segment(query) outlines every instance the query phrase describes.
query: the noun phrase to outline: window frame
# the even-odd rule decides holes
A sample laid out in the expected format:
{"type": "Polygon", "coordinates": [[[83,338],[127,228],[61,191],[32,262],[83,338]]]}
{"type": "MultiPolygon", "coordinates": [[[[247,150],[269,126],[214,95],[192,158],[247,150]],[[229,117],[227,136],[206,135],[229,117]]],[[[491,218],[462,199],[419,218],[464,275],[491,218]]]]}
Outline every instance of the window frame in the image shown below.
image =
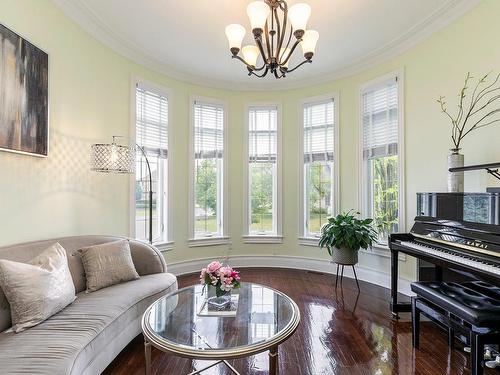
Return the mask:
{"type": "Polygon", "coordinates": [[[279,244],[283,242],[282,221],[282,104],[278,102],[249,102],[245,103],[244,114],[244,149],[245,151],[243,160],[244,182],[243,237],[243,243],[279,244]],[[249,151],[250,147],[249,140],[249,112],[252,107],[276,107],[277,113],[277,142],[276,175],[276,200],[275,204],[276,226],[276,233],[270,234],[262,234],[262,235],[250,233],[249,229],[250,225],[250,189],[249,185],[250,181],[249,172],[249,151]]]}
{"type": "Polygon", "coordinates": [[[306,231],[306,225],[307,215],[306,210],[305,197],[304,152],[304,108],[308,105],[333,100],[334,110],[334,130],[333,134],[334,140],[334,156],[333,177],[334,181],[333,198],[334,209],[331,215],[337,215],[340,211],[340,144],[339,140],[340,130],[340,93],[335,91],[327,94],[305,98],[300,101],[298,108],[298,120],[299,158],[299,223],[299,234],[298,241],[299,245],[318,247],[319,238],[315,237],[310,237],[306,231]]]}
{"type": "MultiPolygon", "coordinates": [[[[404,73],[403,69],[399,69],[366,82],[359,86],[358,101],[358,182],[358,206],[362,215],[366,210],[363,197],[366,192],[366,183],[364,174],[363,145],[364,130],[363,127],[363,95],[366,91],[375,89],[388,83],[396,80],[397,84],[398,106],[398,177],[399,181],[398,202],[398,209],[399,213],[398,222],[398,232],[406,232],[406,211],[405,198],[406,194],[405,177],[405,127],[404,121],[405,117],[404,112],[405,107],[404,88],[404,73]]],[[[389,246],[378,242],[372,245],[371,252],[386,257],[390,256],[388,250],[389,246]]],[[[405,260],[405,257],[399,260],[405,260]]],[[[368,250],[361,250],[365,252],[368,250]]]]}
{"type": "MultiPolygon", "coordinates": [[[[167,132],[168,136],[167,149],[167,183],[164,190],[166,197],[166,206],[164,216],[165,221],[164,226],[164,236],[163,240],[152,243],[161,251],[167,251],[172,250],[175,243],[174,241],[172,221],[172,193],[173,170],[173,157],[170,151],[171,147],[171,139],[170,135],[172,114],[172,93],[170,89],[165,87],[148,81],[138,77],[132,77],[131,81],[130,98],[131,107],[130,110],[130,124],[129,139],[136,145],[136,118],[137,114],[136,107],[136,90],[138,86],[144,89],[166,97],[168,105],[167,124],[167,132]]],[[[136,214],[135,203],[135,195],[136,173],[130,175],[129,194],[130,203],[129,204],[129,237],[135,239],[136,214]]]]}
{"type": "Polygon", "coordinates": [[[228,106],[226,101],[218,99],[201,96],[191,96],[189,102],[190,107],[189,124],[189,155],[188,159],[189,183],[189,203],[188,226],[189,233],[188,246],[192,247],[222,245],[229,243],[229,231],[228,208],[229,199],[228,194],[229,190],[228,185],[228,163],[227,154],[228,106]],[[196,102],[201,102],[208,105],[222,106],[223,110],[223,142],[222,191],[222,208],[220,212],[222,216],[222,231],[221,235],[217,236],[198,238],[195,237],[195,189],[194,185],[195,167],[195,156],[194,152],[195,148],[194,138],[195,134],[195,114],[194,107],[196,102]]]}

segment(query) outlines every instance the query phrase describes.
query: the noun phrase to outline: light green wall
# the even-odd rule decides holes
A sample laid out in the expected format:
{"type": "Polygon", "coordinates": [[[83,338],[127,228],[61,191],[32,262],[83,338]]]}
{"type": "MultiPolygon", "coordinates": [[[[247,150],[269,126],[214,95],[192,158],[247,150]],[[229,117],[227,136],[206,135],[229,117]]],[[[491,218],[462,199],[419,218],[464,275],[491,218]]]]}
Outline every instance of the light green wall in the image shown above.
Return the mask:
{"type": "MultiPolygon", "coordinates": [[[[48,0],[0,0],[0,21],[50,54],[50,156],[45,159],[0,152],[0,245],[67,235],[98,233],[127,235],[129,226],[129,186],[127,176],[103,175],[90,172],[88,166],[89,144],[105,141],[115,134],[127,134],[130,128],[130,83],[132,77],[138,77],[164,86],[172,92],[169,105],[172,113],[169,135],[173,141],[170,150],[173,160],[173,208],[175,248],[166,255],[169,262],[224,255],[229,247],[187,248],[188,166],[189,98],[192,94],[224,99],[228,104],[229,170],[231,254],[245,255],[272,254],[327,258],[318,248],[298,246],[298,104],[301,99],[336,91],[340,93],[340,176],[342,209],[357,208],[357,171],[358,107],[359,85],[394,70],[403,69],[405,82],[406,196],[406,215],[408,230],[415,215],[415,193],[419,191],[443,191],[446,187],[446,156],[450,147],[447,122],[439,112],[435,98],[445,94],[453,100],[468,70],[478,75],[490,71],[500,71],[500,24],[497,19],[500,9],[500,1],[485,0],[471,12],[401,56],[352,77],[303,89],[271,92],[246,92],[217,90],[183,83],[152,72],[121,57],[89,36],[68,19],[48,0]],[[245,102],[278,101],[283,108],[283,229],[285,238],[283,245],[248,245],[241,242],[243,215],[243,157],[242,150],[245,102]]],[[[500,126],[482,130],[465,141],[463,149],[467,164],[500,161],[500,126]]],[[[467,190],[481,191],[496,183],[484,174],[471,172],[466,179],[467,190]]],[[[361,265],[389,273],[387,258],[371,254],[361,254],[361,265]]],[[[403,262],[403,275],[411,278],[414,274],[414,261],[403,262]]]]}

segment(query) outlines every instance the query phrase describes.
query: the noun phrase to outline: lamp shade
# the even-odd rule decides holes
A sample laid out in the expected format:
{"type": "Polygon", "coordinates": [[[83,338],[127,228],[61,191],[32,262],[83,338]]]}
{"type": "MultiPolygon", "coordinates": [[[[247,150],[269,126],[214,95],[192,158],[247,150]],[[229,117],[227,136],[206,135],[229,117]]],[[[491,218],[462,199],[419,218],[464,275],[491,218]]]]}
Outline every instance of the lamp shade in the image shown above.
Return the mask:
{"type": "Polygon", "coordinates": [[[265,2],[261,1],[254,1],[247,6],[247,14],[250,20],[252,30],[259,29],[264,29],[265,24],[268,17],[270,13],[270,8],[265,2]]]}
{"type": "Polygon", "coordinates": [[[257,60],[259,56],[260,52],[258,47],[254,45],[248,45],[243,47],[242,51],[244,58],[245,61],[250,65],[254,67],[256,66],[257,60]]]}
{"type": "Polygon", "coordinates": [[[317,31],[313,30],[306,30],[302,39],[303,39],[301,43],[302,50],[304,55],[309,53],[310,54],[314,54],[315,52],[316,45],[318,41],[319,37],[319,33],[317,31]]]}
{"type": "Polygon", "coordinates": [[[229,43],[229,47],[230,49],[234,48],[241,49],[241,45],[246,32],[245,28],[241,25],[237,24],[231,24],[226,27],[225,32],[229,43]]]}
{"type": "Polygon", "coordinates": [[[136,153],[134,147],[124,146],[113,143],[109,144],[95,144],[91,146],[91,157],[90,161],[91,165],[91,170],[99,172],[116,173],[126,173],[130,174],[135,172],[135,157],[136,153]]]}
{"type": "Polygon", "coordinates": [[[304,3],[299,3],[290,7],[288,14],[288,18],[290,21],[294,30],[306,30],[307,23],[311,14],[311,8],[308,4],[304,3]]]}

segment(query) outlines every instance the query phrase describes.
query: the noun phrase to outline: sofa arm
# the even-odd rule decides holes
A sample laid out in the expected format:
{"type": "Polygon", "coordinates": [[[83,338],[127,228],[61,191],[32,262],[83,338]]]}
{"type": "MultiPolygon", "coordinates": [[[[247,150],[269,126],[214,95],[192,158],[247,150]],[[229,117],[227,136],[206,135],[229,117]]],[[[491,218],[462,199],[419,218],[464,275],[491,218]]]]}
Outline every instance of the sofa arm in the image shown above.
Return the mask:
{"type": "Polygon", "coordinates": [[[167,272],[167,266],[164,258],[161,252],[155,247],[146,243],[131,239],[129,242],[132,258],[138,274],[142,276],[151,274],[167,272]]]}

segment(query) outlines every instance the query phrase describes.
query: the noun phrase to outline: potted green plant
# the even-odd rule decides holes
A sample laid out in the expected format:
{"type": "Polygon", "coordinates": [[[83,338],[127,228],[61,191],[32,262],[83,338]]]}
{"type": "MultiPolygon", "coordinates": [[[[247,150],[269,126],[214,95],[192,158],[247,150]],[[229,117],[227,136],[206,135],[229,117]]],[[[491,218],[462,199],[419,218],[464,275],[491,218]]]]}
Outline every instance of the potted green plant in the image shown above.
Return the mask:
{"type": "Polygon", "coordinates": [[[372,225],[373,219],[359,219],[350,211],[346,213],[342,213],[334,217],[329,218],[327,223],[321,228],[321,237],[319,241],[319,245],[322,249],[326,247],[329,253],[332,257],[333,262],[343,265],[355,265],[358,261],[358,251],[360,248],[367,249],[377,238],[377,232],[372,225]]]}

